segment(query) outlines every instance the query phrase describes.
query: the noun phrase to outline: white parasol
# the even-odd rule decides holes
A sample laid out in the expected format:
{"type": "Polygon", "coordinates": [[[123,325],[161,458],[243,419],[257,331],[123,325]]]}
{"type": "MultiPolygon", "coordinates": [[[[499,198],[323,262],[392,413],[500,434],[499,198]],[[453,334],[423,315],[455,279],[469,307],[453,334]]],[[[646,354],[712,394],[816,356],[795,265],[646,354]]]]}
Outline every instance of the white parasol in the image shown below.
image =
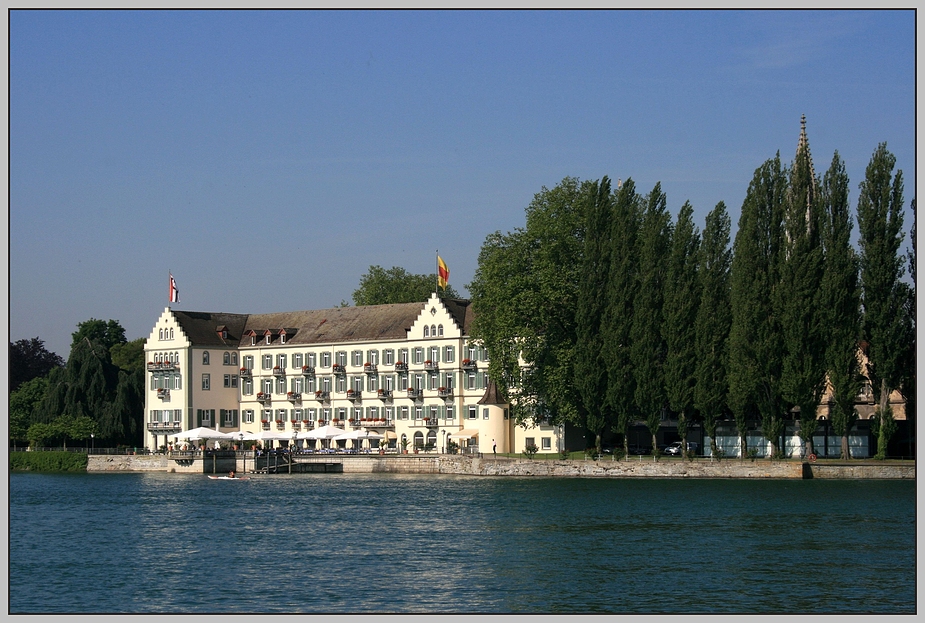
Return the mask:
{"type": "Polygon", "coordinates": [[[206,427],[200,427],[198,428],[192,429],[169,435],[178,439],[195,440],[228,439],[233,439],[233,433],[225,433],[206,427]]]}

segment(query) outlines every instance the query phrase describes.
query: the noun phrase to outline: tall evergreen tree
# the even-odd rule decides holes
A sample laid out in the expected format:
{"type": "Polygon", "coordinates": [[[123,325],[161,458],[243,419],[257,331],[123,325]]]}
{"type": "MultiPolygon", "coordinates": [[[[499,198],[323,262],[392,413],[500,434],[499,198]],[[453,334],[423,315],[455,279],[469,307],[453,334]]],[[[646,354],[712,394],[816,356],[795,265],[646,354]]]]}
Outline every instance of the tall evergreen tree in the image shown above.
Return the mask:
{"type": "Polygon", "coordinates": [[[647,198],[637,243],[638,267],[631,333],[630,359],[636,379],[634,397],[635,405],[644,419],[652,437],[653,449],[657,444],[657,433],[667,404],[663,370],[666,354],[665,342],[662,336],[662,314],[666,261],[671,233],[671,218],[667,208],[667,199],[658,182],[647,198]]]}
{"type": "Polygon", "coordinates": [[[859,351],[860,323],[860,292],[858,282],[858,258],[851,242],[852,221],[849,200],[849,182],[844,164],[836,151],[831,164],[823,178],[821,187],[822,237],[825,259],[819,306],[824,315],[821,323],[825,330],[825,359],[830,392],[830,420],[834,431],[841,439],[841,458],[850,459],[848,435],[857,419],[855,401],[863,386],[864,380],[860,373],[859,351]]]}
{"type": "Polygon", "coordinates": [[[783,362],[783,352],[778,311],[773,303],[778,296],[781,250],[784,242],[783,209],[787,178],[778,154],[756,170],[742,207],[731,266],[731,299],[732,321],[730,332],[729,369],[729,402],[739,431],[742,457],[747,453],[747,421],[756,416],[760,417],[762,434],[770,441],[772,454],[777,452],[777,441],[785,428],[784,407],[780,384],[783,362]]]}
{"type": "Polygon", "coordinates": [[[671,236],[664,291],[662,336],[666,349],[664,369],[665,391],[669,408],[677,415],[677,428],[685,453],[687,446],[687,432],[694,410],[694,393],[698,352],[696,348],[696,322],[700,293],[697,270],[699,257],[700,234],[693,222],[693,208],[687,201],[681,209],[671,236]]]}
{"type": "Polygon", "coordinates": [[[607,403],[616,415],[617,431],[623,436],[624,450],[628,456],[628,432],[636,412],[634,407],[635,377],[631,357],[631,333],[636,295],[636,274],[638,269],[637,246],[641,216],[640,199],[632,179],[628,179],[618,189],[613,205],[613,216],[610,229],[610,266],[606,294],[606,306],[602,323],[602,331],[607,364],[607,403]]]}
{"type": "Polygon", "coordinates": [[[694,404],[703,419],[705,432],[710,438],[712,456],[717,453],[716,438],[717,424],[727,409],[728,382],[727,377],[729,332],[731,324],[730,293],[730,274],[731,260],[730,237],[731,221],[723,202],[719,202],[706,218],[702,242],[699,250],[697,275],[699,283],[700,298],[695,323],[696,352],[698,356],[695,373],[694,404]]]}
{"type": "Polygon", "coordinates": [[[862,289],[863,323],[863,335],[868,344],[868,363],[867,370],[878,406],[879,426],[877,457],[883,458],[886,454],[889,438],[895,430],[895,424],[889,402],[890,393],[898,387],[903,374],[902,368],[906,331],[903,308],[908,296],[908,286],[900,280],[904,273],[903,258],[899,252],[903,237],[903,183],[901,170],[893,174],[896,158],[887,150],[886,143],[881,143],[875,151],[866,170],[865,180],[861,182],[857,211],[860,239],[860,273],[862,289]]]}
{"type": "Polygon", "coordinates": [[[596,453],[601,451],[601,438],[604,430],[615,426],[613,411],[606,403],[607,389],[607,373],[602,326],[605,307],[605,294],[610,268],[610,246],[612,210],[611,186],[609,178],[605,175],[599,183],[594,183],[587,200],[583,263],[580,276],[581,280],[576,309],[576,330],[575,381],[581,400],[587,428],[594,436],[596,453]]]}
{"type": "Polygon", "coordinates": [[[817,425],[817,410],[825,385],[825,348],[827,342],[819,296],[823,273],[823,249],[821,240],[818,190],[805,129],[805,116],[802,123],[800,138],[787,189],[784,215],[785,239],[781,262],[780,284],[775,304],[778,309],[784,348],[781,381],[781,394],[788,405],[799,406],[800,436],[806,447],[807,456],[812,453],[812,441],[817,425]]]}

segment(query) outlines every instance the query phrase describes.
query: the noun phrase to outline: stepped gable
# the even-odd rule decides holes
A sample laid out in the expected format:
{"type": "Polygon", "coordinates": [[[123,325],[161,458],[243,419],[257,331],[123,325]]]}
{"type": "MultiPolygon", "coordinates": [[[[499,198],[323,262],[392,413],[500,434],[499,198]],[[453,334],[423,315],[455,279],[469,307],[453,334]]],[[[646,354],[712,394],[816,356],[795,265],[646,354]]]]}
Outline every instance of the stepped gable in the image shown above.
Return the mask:
{"type": "MultiPolygon", "coordinates": [[[[268,329],[275,335],[284,328],[287,335],[286,345],[351,342],[396,339],[404,339],[408,328],[413,324],[423,307],[423,302],[367,306],[343,307],[326,309],[249,315],[245,330],[254,330],[258,336],[263,336],[268,329]]],[[[249,342],[242,341],[241,346],[250,346],[249,342]]],[[[272,344],[279,343],[278,338],[274,337],[272,344]]]]}
{"type": "Polygon", "coordinates": [[[223,347],[237,347],[242,338],[248,316],[243,314],[182,311],[170,310],[181,329],[193,345],[198,346],[223,347]],[[227,340],[221,337],[221,326],[227,330],[227,340]]]}
{"type": "Polygon", "coordinates": [[[464,299],[441,299],[441,300],[448,312],[461,329],[464,336],[468,336],[470,332],[470,328],[473,316],[471,301],[464,299]]]}

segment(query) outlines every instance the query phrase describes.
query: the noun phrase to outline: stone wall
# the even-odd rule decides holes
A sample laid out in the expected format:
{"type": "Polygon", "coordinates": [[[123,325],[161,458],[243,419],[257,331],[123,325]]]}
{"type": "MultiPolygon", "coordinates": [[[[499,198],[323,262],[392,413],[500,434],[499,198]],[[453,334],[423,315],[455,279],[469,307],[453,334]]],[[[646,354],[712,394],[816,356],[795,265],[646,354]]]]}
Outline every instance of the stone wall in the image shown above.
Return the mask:
{"type": "MultiPolygon", "coordinates": [[[[352,456],[331,455],[299,458],[301,462],[343,464],[343,473],[453,474],[487,476],[544,477],[659,478],[758,478],[791,479],[815,478],[828,479],[915,479],[915,466],[912,462],[900,465],[873,461],[855,464],[804,464],[794,461],[751,461],[725,460],[720,462],[664,460],[656,462],[649,458],[639,461],[542,460],[478,457],[462,455],[424,455],[352,456]]],[[[119,471],[189,473],[212,473],[213,469],[208,456],[205,465],[202,460],[172,460],[163,455],[90,455],[87,472],[119,471]]],[[[253,459],[248,459],[246,469],[244,463],[238,458],[236,468],[239,474],[253,469],[253,459]]],[[[226,473],[234,464],[220,460],[216,473],[226,473]]]]}

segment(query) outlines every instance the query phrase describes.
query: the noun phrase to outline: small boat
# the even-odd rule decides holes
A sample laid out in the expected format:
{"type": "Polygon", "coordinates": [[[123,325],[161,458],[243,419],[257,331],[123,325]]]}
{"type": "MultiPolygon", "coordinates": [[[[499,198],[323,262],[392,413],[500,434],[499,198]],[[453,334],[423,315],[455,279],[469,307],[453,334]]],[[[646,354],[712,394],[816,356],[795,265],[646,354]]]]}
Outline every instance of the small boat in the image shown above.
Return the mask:
{"type": "Polygon", "coordinates": [[[233,477],[225,475],[224,476],[208,475],[208,479],[212,479],[235,480],[248,480],[248,477],[233,477]]]}

